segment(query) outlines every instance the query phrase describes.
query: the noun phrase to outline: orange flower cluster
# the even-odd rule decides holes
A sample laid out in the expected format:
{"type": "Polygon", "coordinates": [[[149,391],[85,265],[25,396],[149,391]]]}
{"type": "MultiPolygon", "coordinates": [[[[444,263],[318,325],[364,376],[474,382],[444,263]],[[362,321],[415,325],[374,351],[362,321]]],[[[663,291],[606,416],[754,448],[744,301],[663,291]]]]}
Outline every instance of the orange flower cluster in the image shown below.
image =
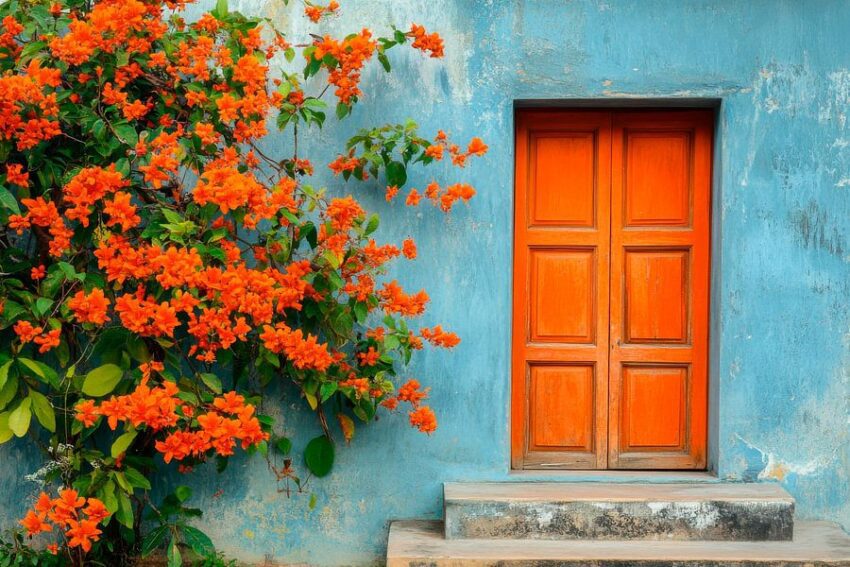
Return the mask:
{"type": "Polygon", "coordinates": [[[424,328],[420,330],[420,336],[433,345],[439,347],[448,348],[452,348],[456,346],[460,343],[460,339],[455,333],[447,332],[442,329],[441,325],[438,325],[432,328],[424,328]]]}
{"type": "Polygon", "coordinates": [[[23,172],[23,166],[20,164],[6,164],[6,181],[11,184],[17,185],[21,187],[27,187],[29,183],[29,173],[23,172]]]}
{"type": "Polygon", "coordinates": [[[441,58],[444,54],[444,44],[443,40],[438,33],[434,33],[428,34],[423,26],[412,24],[410,31],[407,34],[414,39],[412,47],[420,50],[426,53],[430,53],[430,57],[435,58],[441,58]]]}
{"type": "Polygon", "coordinates": [[[427,406],[420,406],[421,402],[428,397],[428,389],[422,390],[421,385],[418,380],[412,379],[400,387],[396,396],[385,399],[381,404],[391,410],[395,410],[400,402],[405,402],[410,404],[412,408],[408,415],[411,426],[415,427],[424,433],[431,434],[437,429],[437,422],[435,414],[431,408],[427,406]]]}
{"type": "Polygon", "coordinates": [[[279,323],[273,327],[269,325],[264,326],[263,333],[259,336],[265,347],[270,351],[278,354],[284,353],[297,369],[312,369],[323,373],[333,362],[333,358],[329,352],[326,344],[319,343],[317,337],[310,335],[305,336],[301,329],[293,330],[284,323],[279,323]]]}
{"type": "Polygon", "coordinates": [[[449,142],[447,134],[440,130],[434,140],[435,143],[427,147],[425,151],[425,155],[439,161],[443,159],[444,153],[447,149],[453,164],[459,167],[464,167],[468,159],[473,156],[480,157],[484,156],[490,148],[479,137],[473,137],[464,152],[459,145],[449,142]]]}
{"type": "Polygon", "coordinates": [[[417,258],[417,248],[414,240],[410,238],[403,240],[403,246],[402,251],[405,257],[411,260],[417,258]]]}
{"type": "MultiPolygon", "coordinates": [[[[110,168],[92,167],[83,169],[72,178],[63,188],[63,201],[70,206],[64,213],[67,218],[78,221],[85,227],[89,226],[89,218],[92,213],[91,207],[101,202],[106,195],[115,193],[128,186],[129,182],[123,178],[122,174],[117,172],[113,164],[110,168]]],[[[126,203],[129,204],[129,194],[124,194],[126,198],[126,203]]],[[[134,206],[131,214],[136,214],[134,206]]]]}
{"type": "Polygon", "coordinates": [[[7,58],[17,58],[22,48],[19,45],[16,37],[26,29],[12,16],[10,15],[3,18],[2,23],[2,33],[0,33],[0,59],[7,58]]]}
{"type": "Polygon", "coordinates": [[[28,511],[25,517],[19,522],[30,537],[40,533],[52,531],[54,526],[64,533],[69,548],[79,548],[86,553],[91,550],[92,543],[98,541],[102,532],[97,525],[111,515],[100,499],[80,497],[76,490],[65,488],[60,491],[58,497],[53,499],[45,492],[41,493],[33,509],[28,511]]]}
{"type": "Polygon", "coordinates": [[[336,87],[335,94],[342,103],[347,104],[355,97],[361,96],[362,92],[359,87],[362,66],[372,57],[378,43],[372,39],[371,32],[367,29],[363,29],[359,34],[355,34],[340,41],[327,36],[314,42],[315,51],[307,56],[308,62],[312,59],[321,60],[328,54],[336,60],[337,64],[329,68],[328,83],[336,87]]]}
{"type": "Polygon", "coordinates": [[[305,14],[312,22],[317,23],[324,17],[334,13],[339,9],[339,3],[335,0],[331,0],[327,6],[318,6],[308,2],[305,3],[305,14]]]}
{"type": "Polygon", "coordinates": [[[120,422],[127,422],[135,428],[145,427],[155,432],[169,430],[168,434],[154,445],[156,450],[163,454],[166,464],[173,460],[183,460],[189,457],[202,459],[207,452],[212,450],[220,456],[230,456],[239,440],[243,449],[269,439],[255,415],[255,407],[245,403],[244,397],[234,392],[230,392],[215,398],[210,406],[196,416],[197,408],[182,401],[177,396],[180,391],[176,384],[165,380],[161,386],[149,387],[148,378],[144,378],[132,393],[121,396],[114,396],[97,406],[93,400],[84,400],[76,406],[76,419],[88,427],[95,425],[100,416],[106,417],[109,427],[114,430],[120,422]]]}
{"type": "Polygon", "coordinates": [[[25,215],[14,214],[9,216],[9,226],[19,234],[32,225],[48,229],[48,233],[51,238],[49,246],[49,252],[51,256],[60,257],[70,249],[72,238],[74,234],[73,230],[67,226],[61,216],[55,203],[44,199],[44,197],[39,197],[34,199],[30,198],[21,199],[21,203],[29,209],[25,215]]]}
{"type": "Polygon", "coordinates": [[[22,344],[33,342],[39,346],[39,353],[45,353],[61,344],[61,328],[52,329],[44,333],[43,326],[34,326],[29,321],[21,320],[13,325],[13,330],[19,338],[22,344]]]}
{"type": "Polygon", "coordinates": [[[17,149],[21,151],[33,148],[41,142],[61,134],[59,123],[57,119],[59,112],[55,90],[61,83],[61,73],[58,69],[42,68],[38,60],[34,59],[22,74],[7,74],[0,77],[0,140],[15,140],[17,149]]]}
{"type": "Polygon", "coordinates": [[[437,429],[437,422],[435,413],[429,406],[423,406],[417,408],[410,412],[409,416],[409,420],[412,426],[429,435],[437,429]]]}
{"type": "MultiPolygon", "coordinates": [[[[113,235],[96,250],[95,255],[109,282],[144,281],[152,278],[163,288],[173,290],[170,300],[156,300],[141,287],[134,293],[117,296],[115,307],[125,327],[138,334],[151,337],[172,336],[180,321],[178,315],[185,312],[188,332],[196,339],[190,354],[199,352],[198,357],[211,363],[217,350],[229,348],[234,342],[247,340],[247,334],[255,328],[271,323],[275,314],[290,309],[299,310],[309,287],[304,278],[311,270],[309,261],[292,262],[282,271],[273,267],[258,269],[248,268],[242,260],[227,267],[206,266],[195,248],[178,248],[170,245],[166,250],[155,246],[133,247],[125,237],[113,235]]],[[[285,188],[278,188],[276,195],[284,194],[285,188]]],[[[241,256],[241,251],[234,247],[233,251],[241,256]]]]}
{"type": "Polygon", "coordinates": [[[102,325],[108,320],[107,311],[110,301],[106,298],[102,289],[94,287],[88,295],[83,291],[78,292],[66,303],[78,321],[82,323],[89,323],[102,325]]]}
{"type": "Polygon", "coordinates": [[[467,202],[477,193],[471,185],[464,183],[459,183],[451,185],[443,189],[434,181],[426,187],[425,196],[429,199],[444,212],[449,212],[455,203],[460,200],[467,202]]]}
{"type": "Polygon", "coordinates": [[[243,450],[269,439],[269,434],[263,431],[259,421],[254,414],[255,410],[254,406],[245,403],[244,397],[233,391],[215,399],[211,411],[198,415],[196,419],[199,429],[193,431],[188,429],[173,432],[162,441],[156,441],[155,448],[164,455],[164,460],[167,464],[172,460],[181,461],[189,457],[202,459],[207,452],[213,450],[217,455],[226,457],[233,454],[238,440],[243,450]]]}
{"type": "Polygon", "coordinates": [[[358,167],[362,165],[363,161],[359,158],[348,156],[340,155],[327,166],[333,171],[336,176],[346,171],[353,171],[358,167]]]}
{"type": "Polygon", "coordinates": [[[51,41],[50,48],[54,56],[70,65],[81,65],[90,59],[96,50],[107,53],[114,53],[120,49],[126,49],[131,52],[145,53],[149,51],[152,43],[166,31],[157,9],[151,10],[140,0],[110,0],[96,3],[84,21],[75,20],[70,23],[68,33],[51,41]]]}
{"type": "Polygon", "coordinates": [[[384,309],[387,313],[397,313],[408,317],[412,317],[420,315],[424,312],[426,303],[430,300],[427,294],[423,289],[412,295],[406,294],[396,280],[384,284],[378,294],[382,301],[384,309]]]}

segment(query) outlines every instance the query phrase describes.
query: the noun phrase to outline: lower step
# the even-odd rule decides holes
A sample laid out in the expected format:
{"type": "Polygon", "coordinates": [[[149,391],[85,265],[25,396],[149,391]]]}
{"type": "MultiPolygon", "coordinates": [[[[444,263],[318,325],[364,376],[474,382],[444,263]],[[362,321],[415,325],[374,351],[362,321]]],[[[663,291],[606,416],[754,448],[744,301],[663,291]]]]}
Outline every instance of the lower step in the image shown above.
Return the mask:
{"type": "Polygon", "coordinates": [[[444,487],[446,539],[595,539],[618,540],[645,539],[653,540],[782,541],[792,539],[794,518],[794,499],[777,484],[717,483],[703,484],[520,483],[447,483],[444,487]]]}
{"type": "Polygon", "coordinates": [[[443,524],[437,521],[401,521],[391,523],[387,557],[387,567],[496,567],[804,567],[847,567],[850,563],[850,538],[836,525],[823,522],[798,522],[793,541],[769,542],[628,541],[577,540],[567,541],[539,540],[446,540],[443,536],[443,524]]]}

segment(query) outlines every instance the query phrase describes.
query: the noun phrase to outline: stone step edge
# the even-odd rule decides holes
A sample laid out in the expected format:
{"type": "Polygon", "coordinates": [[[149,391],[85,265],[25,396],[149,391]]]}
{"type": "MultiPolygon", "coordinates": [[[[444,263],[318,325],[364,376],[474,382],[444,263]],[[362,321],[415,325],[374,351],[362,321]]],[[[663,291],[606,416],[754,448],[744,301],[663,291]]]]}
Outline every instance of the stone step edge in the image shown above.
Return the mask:
{"type": "Polygon", "coordinates": [[[707,483],[629,483],[541,482],[520,481],[516,482],[448,482],[443,485],[444,500],[461,503],[469,501],[486,502],[561,502],[585,501],[604,502],[635,502],[654,501],[677,502],[698,502],[702,501],[729,502],[761,501],[795,503],[794,498],[777,483],[741,483],[729,482],[707,483]]]}
{"type": "Polygon", "coordinates": [[[850,563],[850,538],[838,525],[827,522],[798,522],[792,542],[755,542],[733,541],[728,542],[612,540],[475,540],[469,539],[447,540],[443,538],[443,524],[439,521],[408,520],[391,522],[387,555],[387,567],[397,567],[426,564],[432,567],[501,565],[533,565],[586,566],[624,565],[658,564],[691,565],[704,567],[742,565],[749,567],[757,565],[791,567],[814,565],[847,567],[850,563]]]}

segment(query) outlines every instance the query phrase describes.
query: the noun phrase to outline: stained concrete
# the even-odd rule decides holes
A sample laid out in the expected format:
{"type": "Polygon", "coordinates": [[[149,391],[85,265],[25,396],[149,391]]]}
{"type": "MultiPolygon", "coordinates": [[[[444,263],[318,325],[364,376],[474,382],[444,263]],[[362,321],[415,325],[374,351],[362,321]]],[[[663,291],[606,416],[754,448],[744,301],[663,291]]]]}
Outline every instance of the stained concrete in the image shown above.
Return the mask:
{"type": "Polygon", "coordinates": [[[742,483],[653,485],[641,484],[498,483],[447,483],[444,490],[446,538],[570,539],[729,540],[751,541],[790,540],[793,532],[794,514],[794,499],[778,485],[742,483]]]}
{"type": "Polygon", "coordinates": [[[387,560],[387,567],[580,567],[834,567],[850,565],[850,538],[834,524],[823,522],[806,522],[798,524],[793,541],[783,542],[606,541],[592,540],[570,541],[532,540],[444,540],[442,523],[437,521],[400,521],[391,524],[387,560]]]}

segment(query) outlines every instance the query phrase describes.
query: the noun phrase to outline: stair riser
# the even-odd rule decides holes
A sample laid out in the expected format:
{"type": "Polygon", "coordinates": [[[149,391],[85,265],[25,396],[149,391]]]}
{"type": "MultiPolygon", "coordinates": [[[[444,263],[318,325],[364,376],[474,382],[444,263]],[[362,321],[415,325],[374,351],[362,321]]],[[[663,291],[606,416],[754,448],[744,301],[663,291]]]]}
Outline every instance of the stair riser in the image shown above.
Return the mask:
{"type": "Polygon", "coordinates": [[[718,541],[788,541],[793,537],[794,507],[793,502],[773,501],[752,501],[650,502],[631,501],[621,502],[505,502],[455,501],[447,500],[445,504],[445,535],[447,539],[540,539],[567,540],[590,539],[613,540],[695,540],[718,541]]]}

